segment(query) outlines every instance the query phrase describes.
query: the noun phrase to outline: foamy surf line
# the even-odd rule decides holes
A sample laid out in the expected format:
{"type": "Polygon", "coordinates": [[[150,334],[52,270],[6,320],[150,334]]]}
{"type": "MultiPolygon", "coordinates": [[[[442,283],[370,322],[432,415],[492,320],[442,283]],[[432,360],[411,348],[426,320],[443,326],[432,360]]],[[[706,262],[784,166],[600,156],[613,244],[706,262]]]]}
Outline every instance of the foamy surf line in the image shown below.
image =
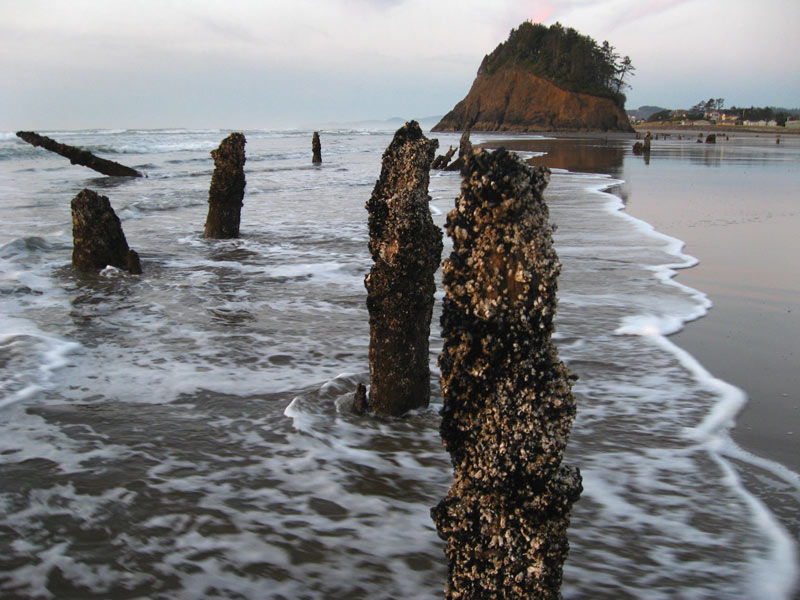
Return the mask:
{"type": "Polygon", "coordinates": [[[648,236],[666,243],[665,252],[675,257],[677,262],[648,267],[662,284],[678,287],[694,300],[695,310],[683,315],[659,316],[651,314],[642,314],[625,317],[614,333],[618,335],[633,335],[644,338],[663,351],[673,356],[700,386],[710,391],[718,399],[704,419],[694,427],[686,431],[686,438],[710,455],[725,474],[726,482],[739,496],[749,509],[752,520],[758,524],[770,542],[769,556],[762,560],[762,567],[769,565],[770,578],[758,578],[758,567],[753,565],[753,586],[758,580],[758,595],[777,598],[789,598],[798,583],[798,552],[796,542],[764,503],[744,486],[730,459],[735,459],[757,469],[766,470],[800,492],[800,476],[784,466],[764,458],[755,456],[739,447],[730,436],[736,416],[748,400],[744,391],[711,375],[695,357],[669,340],[667,336],[679,332],[687,323],[706,316],[712,305],[708,295],[674,280],[677,270],[695,266],[699,261],[683,252],[685,242],[657,231],[652,225],[625,212],[623,202],[607,190],[624,182],[610,177],[602,184],[586,187],[587,192],[601,194],[606,200],[605,209],[610,213],[629,221],[634,228],[648,236]]]}

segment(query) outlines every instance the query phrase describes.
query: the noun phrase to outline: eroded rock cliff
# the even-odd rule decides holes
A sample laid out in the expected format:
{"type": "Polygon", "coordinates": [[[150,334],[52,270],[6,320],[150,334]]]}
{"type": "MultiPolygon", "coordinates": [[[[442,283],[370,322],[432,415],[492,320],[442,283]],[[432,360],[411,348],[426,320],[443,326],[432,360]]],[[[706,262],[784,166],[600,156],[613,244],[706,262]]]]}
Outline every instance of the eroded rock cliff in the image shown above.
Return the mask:
{"type": "Polygon", "coordinates": [[[434,127],[432,131],[461,131],[467,129],[474,131],[508,131],[513,132],[548,131],[633,131],[623,107],[619,106],[612,98],[565,90],[545,79],[528,72],[524,66],[512,66],[490,73],[480,71],[466,97],[460,102],[434,127]]]}

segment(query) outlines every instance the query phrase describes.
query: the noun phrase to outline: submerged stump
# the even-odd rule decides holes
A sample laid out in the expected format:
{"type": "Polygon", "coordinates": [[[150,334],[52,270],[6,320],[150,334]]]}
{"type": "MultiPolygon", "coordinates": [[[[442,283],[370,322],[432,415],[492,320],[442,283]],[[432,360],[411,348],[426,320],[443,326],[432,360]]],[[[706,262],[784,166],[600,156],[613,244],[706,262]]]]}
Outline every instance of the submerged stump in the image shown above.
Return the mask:
{"type": "Polygon", "coordinates": [[[41,147],[69,159],[71,163],[87,167],[108,176],[122,176],[143,177],[144,175],[136,170],[112,161],[98,157],[88,151],[58,142],[48,137],[29,131],[20,131],[15,134],[21,139],[36,147],[41,147]]]}
{"type": "Polygon", "coordinates": [[[411,121],[398,130],[383,156],[381,174],[367,203],[369,231],[369,249],[374,263],[365,279],[370,326],[369,358],[371,387],[368,400],[368,407],[378,415],[397,416],[410,410],[428,405],[430,396],[429,338],[435,288],[434,275],[440,264],[442,247],[442,231],[434,224],[430,213],[428,189],[430,166],[439,142],[425,138],[417,122],[411,121]]]}
{"type": "Polygon", "coordinates": [[[462,191],[447,219],[447,231],[453,242],[453,252],[443,265],[445,295],[441,324],[445,344],[439,359],[443,399],[441,434],[454,466],[454,481],[447,495],[430,513],[445,544],[450,574],[445,596],[452,599],[512,598],[521,600],[559,598],[563,565],[568,553],[567,531],[571,507],[582,491],[579,470],[561,464],[575,412],[571,376],[551,342],[560,264],[553,246],[547,206],[541,196],[550,172],[544,167],[533,169],[502,148],[492,153],[480,150],[465,158],[462,191]]]}
{"type": "Polygon", "coordinates": [[[222,141],[219,147],[211,152],[215,165],[209,192],[209,209],[204,230],[204,237],[222,239],[239,237],[240,219],[246,182],[244,172],[246,140],[244,134],[236,132],[230,135],[222,141]]]}
{"type": "Polygon", "coordinates": [[[83,189],[71,202],[73,226],[73,245],[72,264],[76,269],[84,271],[99,271],[108,266],[126,270],[133,274],[138,274],[142,272],[138,254],[128,246],[120,221],[113,209],[108,198],[88,189],[83,189]]]}
{"type": "Polygon", "coordinates": [[[318,132],[314,132],[312,139],[312,164],[322,164],[321,150],[321,146],[320,137],[318,132]]]}

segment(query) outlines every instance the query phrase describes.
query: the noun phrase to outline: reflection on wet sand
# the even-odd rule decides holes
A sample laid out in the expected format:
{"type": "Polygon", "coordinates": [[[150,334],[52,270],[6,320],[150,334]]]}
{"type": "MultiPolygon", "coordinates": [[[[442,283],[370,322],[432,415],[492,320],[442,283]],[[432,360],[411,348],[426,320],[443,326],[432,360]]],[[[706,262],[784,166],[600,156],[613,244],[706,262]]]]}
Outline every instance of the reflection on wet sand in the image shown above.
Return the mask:
{"type": "Polygon", "coordinates": [[[513,139],[492,141],[481,144],[482,147],[493,148],[503,147],[520,152],[542,152],[546,154],[528,159],[527,162],[535,166],[543,165],[553,168],[584,172],[604,173],[617,176],[621,171],[628,141],[622,142],[618,139],[596,138],[527,139],[513,139]]]}

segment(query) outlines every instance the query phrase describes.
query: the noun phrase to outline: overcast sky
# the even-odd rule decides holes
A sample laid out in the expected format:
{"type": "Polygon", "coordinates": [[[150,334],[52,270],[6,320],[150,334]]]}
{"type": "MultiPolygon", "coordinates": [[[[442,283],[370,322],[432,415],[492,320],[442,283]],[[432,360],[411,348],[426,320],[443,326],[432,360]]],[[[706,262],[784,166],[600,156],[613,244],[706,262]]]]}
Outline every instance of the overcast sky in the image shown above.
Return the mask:
{"type": "Polygon", "coordinates": [[[507,38],[510,29],[527,20],[551,24],[557,21],[601,42],[607,39],[621,54],[630,56],[636,69],[628,95],[627,108],[648,104],[673,108],[688,107],[703,99],[725,97],[726,104],[800,107],[800,0],[432,0],[0,0],[0,130],[139,127],[277,128],[306,126],[324,122],[443,115],[467,93],[483,56],[507,38]]]}

